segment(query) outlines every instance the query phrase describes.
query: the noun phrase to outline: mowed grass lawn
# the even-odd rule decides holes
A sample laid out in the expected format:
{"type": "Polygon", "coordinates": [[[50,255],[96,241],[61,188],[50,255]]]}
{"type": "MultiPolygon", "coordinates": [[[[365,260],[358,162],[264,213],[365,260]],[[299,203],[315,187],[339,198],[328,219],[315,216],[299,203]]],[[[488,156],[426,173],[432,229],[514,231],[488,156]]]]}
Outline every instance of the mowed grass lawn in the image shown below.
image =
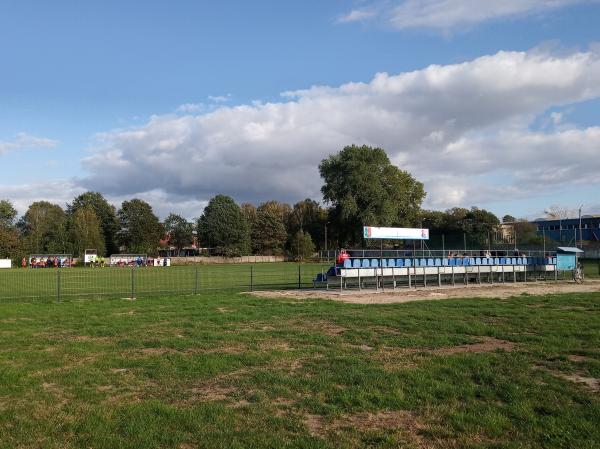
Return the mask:
{"type": "Polygon", "coordinates": [[[600,444],[600,405],[598,387],[600,375],[600,293],[541,297],[522,296],[506,300],[483,299],[426,301],[392,305],[352,305],[323,300],[265,299],[234,293],[213,293],[195,297],[165,297],[137,300],[77,300],[61,302],[0,302],[0,448],[319,448],[396,447],[597,448],[600,444]]]}

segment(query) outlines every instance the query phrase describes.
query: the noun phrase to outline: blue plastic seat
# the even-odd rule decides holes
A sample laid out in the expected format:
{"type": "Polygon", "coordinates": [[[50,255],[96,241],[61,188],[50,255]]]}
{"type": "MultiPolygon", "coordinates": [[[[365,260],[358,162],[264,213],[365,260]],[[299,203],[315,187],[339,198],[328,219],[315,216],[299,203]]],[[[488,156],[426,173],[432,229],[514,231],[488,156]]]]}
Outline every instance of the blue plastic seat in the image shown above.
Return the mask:
{"type": "Polygon", "coordinates": [[[516,264],[519,265],[523,264],[522,263],[522,258],[518,257],[520,258],[517,258],[516,264]]]}
{"type": "Polygon", "coordinates": [[[345,259],[343,263],[343,267],[346,268],[352,268],[352,263],[350,259],[345,259]]]}
{"type": "Polygon", "coordinates": [[[422,258],[419,261],[419,266],[424,267],[422,266],[427,266],[427,263],[426,259],[422,258]]]}
{"type": "Polygon", "coordinates": [[[481,265],[482,263],[482,259],[479,257],[478,256],[475,260],[475,264],[477,265],[481,265]]]}
{"type": "Polygon", "coordinates": [[[352,260],[353,264],[353,268],[360,268],[361,266],[361,260],[359,259],[354,259],[352,260]]]}
{"type": "Polygon", "coordinates": [[[434,259],[430,258],[428,259],[427,260],[427,266],[435,266],[434,259]]]}
{"type": "Polygon", "coordinates": [[[449,266],[455,266],[456,264],[456,259],[454,258],[450,258],[449,261],[449,266]]]}
{"type": "Polygon", "coordinates": [[[404,265],[404,259],[396,259],[396,267],[403,267],[404,265]]]}
{"type": "Polygon", "coordinates": [[[379,267],[379,263],[378,259],[371,259],[370,265],[371,263],[371,268],[377,268],[379,267]]]}
{"type": "Polygon", "coordinates": [[[523,265],[528,265],[529,263],[529,262],[527,257],[523,257],[522,260],[523,265]]]}
{"type": "Polygon", "coordinates": [[[447,258],[443,258],[445,259],[442,259],[442,266],[448,266],[449,264],[449,260],[447,258]]]}
{"type": "Polygon", "coordinates": [[[369,260],[367,259],[362,259],[362,268],[369,268],[370,266],[369,260]]]}
{"type": "Polygon", "coordinates": [[[396,266],[395,259],[388,259],[387,265],[389,266],[387,267],[394,267],[396,266]]]}
{"type": "Polygon", "coordinates": [[[553,258],[552,259],[552,264],[556,265],[557,261],[557,258],[555,257],[553,258]]]}
{"type": "Polygon", "coordinates": [[[412,265],[412,260],[407,258],[407,259],[404,260],[404,266],[409,267],[413,266],[412,265]]]}
{"type": "Polygon", "coordinates": [[[439,266],[438,267],[442,265],[441,260],[440,258],[436,258],[434,261],[435,266],[439,266]]]}
{"type": "Polygon", "coordinates": [[[511,265],[516,265],[517,263],[517,259],[513,257],[511,259],[511,265]]]}
{"type": "Polygon", "coordinates": [[[475,266],[475,258],[472,257],[468,259],[469,263],[469,265],[473,266],[474,264],[475,266]]]}
{"type": "Polygon", "coordinates": [[[499,258],[494,258],[493,260],[493,264],[495,265],[499,265],[500,261],[499,263],[499,258]]]}

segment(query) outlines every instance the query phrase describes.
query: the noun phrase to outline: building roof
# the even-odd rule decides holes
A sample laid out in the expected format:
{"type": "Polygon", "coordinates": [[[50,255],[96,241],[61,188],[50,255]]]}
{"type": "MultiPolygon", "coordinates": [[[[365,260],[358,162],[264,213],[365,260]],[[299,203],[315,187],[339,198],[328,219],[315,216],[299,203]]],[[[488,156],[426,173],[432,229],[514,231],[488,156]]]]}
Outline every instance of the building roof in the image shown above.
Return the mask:
{"type": "Polygon", "coordinates": [[[574,247],[559,247],[557,248],[560,252],[571,253],[583,253],[584,251],[578,248],[574,247]]]}

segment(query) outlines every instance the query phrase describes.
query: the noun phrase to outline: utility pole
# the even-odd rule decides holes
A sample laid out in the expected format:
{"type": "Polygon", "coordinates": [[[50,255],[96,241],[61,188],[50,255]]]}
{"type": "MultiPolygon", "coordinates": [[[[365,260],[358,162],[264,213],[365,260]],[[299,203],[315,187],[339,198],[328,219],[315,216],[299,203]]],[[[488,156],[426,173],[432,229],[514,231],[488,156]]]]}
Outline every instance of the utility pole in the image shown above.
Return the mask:
{"type": "Polygon", "coordinates": [[[584,205],[580,205],[579,210],[579,226],[580,244],[580,248],[583,249],[582,227],[582,216],[581,214],[583,206],[584,205]]]}

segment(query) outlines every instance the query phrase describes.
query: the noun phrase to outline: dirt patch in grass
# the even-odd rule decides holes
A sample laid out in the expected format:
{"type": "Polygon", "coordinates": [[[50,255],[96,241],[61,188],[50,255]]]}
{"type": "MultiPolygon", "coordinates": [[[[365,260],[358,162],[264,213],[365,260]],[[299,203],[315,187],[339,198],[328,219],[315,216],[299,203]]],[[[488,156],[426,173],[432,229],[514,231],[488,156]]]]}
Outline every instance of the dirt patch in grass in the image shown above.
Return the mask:
{"type": "Polygon", "coordinates": [[[255,296],[270,298],[324,299],[357,304],[385,304],[400,303],[424,300],[436,300],[456,298],[508,298],[524,294],[540,296],[567,293],[577,293],[596,292],[600,291],[600,280],[586,280],[585,284],[576,284],[572,282],[556,282],[552,281],[493,284],[473,285],[466,286],[420,287],[416,289],[398,289],[394,291],[388,289],[384,291],[366,290],[361,291],[351,290],[340,291],[335,289],[328,290],[316,289],[281,291],[260,291],[249,293],[255,296]]]}
{"type": "Polygon", "coordinates": [[[464,353],[480,353],[493,352],[497,350],[501,350],[509,352],[513,350],[515,346],[514,343],[492,337],[483,337],[480,342],[451,347],[435,349],[426,352],[435,355],[450,355],[464,353]]]}
{"type": "Polygon", "coordinates": [[[589,361],[590,359],[589,357],[580,355],[570,355],[567,357],[569,361],[578,363],[583,362],[589,361]]]}
{"type": "Polygon", "coordinates": [[[410,441],[419,447],[424,447],[424,441],[418,432],[425,427],[418,422],[412,413],[407,411],[382,411],[375,413],[363,413],[348,415],[343,415],[331,421],[328,421],[320,415],[308,414],[304,416],[304,423],[310,434],[314,436],[323,437],[329,434],[335,434],[343,430],[351,429],[360,432],[365,432],[387,430],[394,430],[399,431],[408,436],[410,441]]]}
{"type": "Polygon", "coordinates": [[[233,387],[210,383],[201,387],[194,388],[190,390],[192,396],[191,400],[194,402],[200,402],[223,401],[228,399],[230,395],[237,391],[234,387],[233,387]]]}
{"type": "Polygon", "coordinates": [[[586,387],[590,391],[594,393],[600,393],[600,379],[585,376],[580,373],[576,373],[574,374],[570,374],[568,375],[564,374],[560,374],[560,377],[575,383],[580,384],[586,387]]]}
{"type": "Polygon", "coordinates": [[[383,364],[383,368],[387,371],[393,372],[403,368],[415,368],[430,355],[439,356],[445,356],[468,353],[487,353],[499,350],[509,352],[515,349],[515,344],[511,342],[491,337],[482,337],[479,342],[455,346],[432,349],[422,348],[404,348],[384,347],[377,349],[373,357],[383,364]]]}

